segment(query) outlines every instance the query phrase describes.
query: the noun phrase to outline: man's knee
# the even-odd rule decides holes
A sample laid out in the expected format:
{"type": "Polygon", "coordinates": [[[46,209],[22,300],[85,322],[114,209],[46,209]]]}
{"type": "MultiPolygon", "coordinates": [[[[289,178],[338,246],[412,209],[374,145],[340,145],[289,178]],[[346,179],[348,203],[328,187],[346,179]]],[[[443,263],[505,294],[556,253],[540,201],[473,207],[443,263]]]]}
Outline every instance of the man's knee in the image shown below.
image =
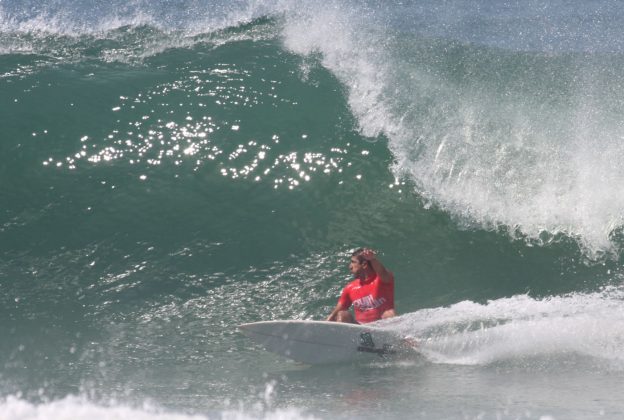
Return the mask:
{"type": "Polygon", "coordinates": [[[396,316],[396,313],[394,309],[388,309],[382,313],[382,315],[381,319],[384,319],[394,317],[396,316]]]}
{"type": "Polygon", "coordinates": [[[336,316],[336,321],[339,322],[350,323],[354,323],[354,321],[353,317],[349,311],[339,311],[336,316]]]}

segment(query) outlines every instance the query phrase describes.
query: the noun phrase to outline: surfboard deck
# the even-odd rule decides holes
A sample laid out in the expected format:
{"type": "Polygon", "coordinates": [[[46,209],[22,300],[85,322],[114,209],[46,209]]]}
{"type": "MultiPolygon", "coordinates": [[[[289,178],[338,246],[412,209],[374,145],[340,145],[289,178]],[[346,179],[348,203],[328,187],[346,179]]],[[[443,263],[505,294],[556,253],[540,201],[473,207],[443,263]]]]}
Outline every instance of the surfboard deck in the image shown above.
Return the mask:
{"type": "Polygon", "coordinates": [[[296,361],[308,364],[323,364],[365,361],[372,361],[376,359],[391,357],[406,351],[405,338],[390,330],[373,326],[322,321],[298,320],[277,320],[250,323],[239,326],[241,332],[258,344],[270,351],[281,355],[296,361]]]}

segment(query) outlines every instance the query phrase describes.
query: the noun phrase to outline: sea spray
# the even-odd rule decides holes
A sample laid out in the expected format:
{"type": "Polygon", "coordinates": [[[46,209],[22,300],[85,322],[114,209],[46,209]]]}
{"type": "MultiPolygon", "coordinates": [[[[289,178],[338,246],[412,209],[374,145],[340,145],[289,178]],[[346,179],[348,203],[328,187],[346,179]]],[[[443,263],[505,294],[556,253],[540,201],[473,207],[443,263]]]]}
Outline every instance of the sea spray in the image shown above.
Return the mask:
{"type": "Polygon", "coordinates": [[[489,301],[483,304],[469,301],[459,302],[445,308],[423,309],[394,320],[384,321],[385,325],[417,340],[420,351],[432,362],[453,364],[484,365],[495,363],[524,361],[524,366],[531,366],[531,359],[536,360],[535,366],[541,367],[540,358],[548,357],[553,366],[567,361],[565,355],[587,358],[584,363],[607,363],[611,368],[620,370],[624,368],[624,360],[619,349],[624,339],[624,319],[621,312],[623,293],[620,287],[607,287],[603,291],[594,293],[580,293],[536,299],[525,295],[521,295],[489,301]]]}
{"type": "MultiPolygon", "coordinates": [[[[618,164],[624,157],[619,140],[624,130],[617,118],[623,103],[618,91],[604,88],[621,83],[622,75],[609,69],[620,68],[615,57],[589,53],[575,49],[567,50],[559,44],[566,33],[553,34],[527,52],[520,46],[501,49],[490,46],[489,38],[480,39],[464,28],[451,25],[436,38],[421,37],[422,27],[409,25],[403,18],[402,32],[391,31],[387,23],[398,17],[381,8],[369,9],[356,17],[340,3],[333,2],[326,8],[305,6],[287,15],[283,41],[288,49],[302,55],[320,53],[322,65],[331,70],[347,88],[350,107],[364,136],[386,135],[396,160],[394,169],[397,176],[409,178],[422,196],[449,212],[462,224],[492,229],[502,226],[530,241],[539,241],[545,232],[552,237],[563,234],[576,239],[590,258],[598,259],[606,254],[618,252],[619,245],[613,242],[612,234],[623,222],[621,215],[624,204],[619,198],[617,187],[623,177],[618,164]]],[[[441,8],[440,16],[450,9],[441,8]]]]}

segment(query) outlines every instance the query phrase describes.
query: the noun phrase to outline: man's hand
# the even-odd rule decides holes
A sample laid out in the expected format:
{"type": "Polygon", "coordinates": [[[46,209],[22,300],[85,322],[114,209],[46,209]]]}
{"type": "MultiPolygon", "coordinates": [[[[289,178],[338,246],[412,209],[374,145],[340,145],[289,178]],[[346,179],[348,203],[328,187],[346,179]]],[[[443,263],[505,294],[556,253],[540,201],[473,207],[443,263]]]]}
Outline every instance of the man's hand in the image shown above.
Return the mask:
{"type": "Polygon", "coordinates": [[[362,251],[361,255],[363,259],[367,261],[368,263],[379,276],[382,282],[390,282],[393,278],[393,274],[385,268],[385,267],[377,258],[376,253],[371,249],[367,248],[362,251]]]}
{"type": "Polygon", "coordinates": [[[336,321],[337,316],[340,311],[348,309],[343,307],[339,302],[327,318],[326,321],[336,321]]]}
{"type": "Polygon", "coordinates": [[[368,249],[363,250],[361,254],[360,255],[367,261],[371,261],[377,259],[376,254],[374,250],[367,248],[368,249]]]}

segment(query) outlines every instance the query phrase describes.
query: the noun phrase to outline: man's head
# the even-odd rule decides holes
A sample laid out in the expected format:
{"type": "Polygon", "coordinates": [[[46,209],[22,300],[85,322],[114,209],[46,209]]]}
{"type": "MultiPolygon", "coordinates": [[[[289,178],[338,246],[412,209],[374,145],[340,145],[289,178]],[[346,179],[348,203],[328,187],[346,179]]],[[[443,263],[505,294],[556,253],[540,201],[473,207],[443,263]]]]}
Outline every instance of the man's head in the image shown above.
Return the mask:
{"type": "Polygon", "coordinates": [[[360,248],[352,253],[351,257],[351,261],[349,265],[349,269],[356,278],[365,276],[367,271],[370,267],[369,263],[362,255],[366,249],[360,248]]]}

